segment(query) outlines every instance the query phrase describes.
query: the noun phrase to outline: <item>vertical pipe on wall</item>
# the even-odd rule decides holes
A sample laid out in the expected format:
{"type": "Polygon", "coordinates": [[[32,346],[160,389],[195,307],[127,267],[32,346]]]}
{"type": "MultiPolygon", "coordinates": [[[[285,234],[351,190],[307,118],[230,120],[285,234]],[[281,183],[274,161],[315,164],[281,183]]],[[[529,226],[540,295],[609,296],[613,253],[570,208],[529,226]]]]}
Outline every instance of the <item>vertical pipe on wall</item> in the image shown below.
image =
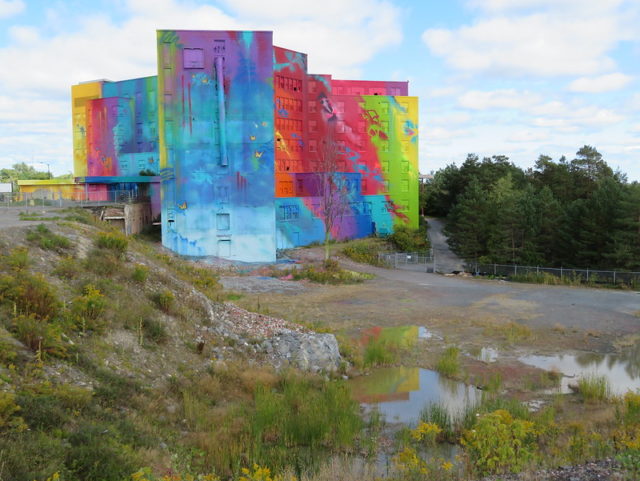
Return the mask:
{"type": "Polygon", "coordinates": [[[227,166],[228,164],[226,138],[226,121],[225,102],[224,81],[223,62],[224,58],[218,55],[215,59],[215,64],[218,88],[218,122],[220,145],[220,153],[221,157],[220,164],[222,166],[227,166]]]}

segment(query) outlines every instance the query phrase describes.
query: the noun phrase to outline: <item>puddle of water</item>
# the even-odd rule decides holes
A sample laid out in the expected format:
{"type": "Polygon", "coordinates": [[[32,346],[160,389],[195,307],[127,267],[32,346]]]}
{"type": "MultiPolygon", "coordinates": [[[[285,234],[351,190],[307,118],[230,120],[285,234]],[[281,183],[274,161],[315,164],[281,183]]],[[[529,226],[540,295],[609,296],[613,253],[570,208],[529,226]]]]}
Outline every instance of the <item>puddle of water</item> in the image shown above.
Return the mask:
{"type": "Polygon", "coordinates": [[[431,403],[441,403],[453,417],[462,413],[465,406],[480,399],[481,391],[474,387],[442,377],[435,371],[418,368],[397,367],[376,369],[371,375],[355,378],[349,381],[355,397],[366,409],[378,409],[386,421],[392,423],[401,423],[414,426],[419,422],[421,412],[425,406],[431,403]]]}
{"type": "Polygon", "coordinates": [[[619,395],[623,394],[630,390],[634,391],[640,389],[640,343],[633,348],[620,354],[607,354],[587,353],[576,355],[539,356],[535,355],[525,356],[518,358],[522,363],[547,370],[556,370],[565,375],[561,380],[560,392],[565,393],[571,392],[568,386],[576,382],[581,377],[587,375],[603,375],[607,377],[613,393],[619,395]]]}
{"type": "Polygon", "coordinates": [[[366,329],[361,332],[360,341],[361,345],[366,345],[373,341],[389,342],[391,344],[401,346],[411,346],[419,339],[438,339],[438,336],[423,326],[411,326],[381,327],[378,326],[366,329]]]}

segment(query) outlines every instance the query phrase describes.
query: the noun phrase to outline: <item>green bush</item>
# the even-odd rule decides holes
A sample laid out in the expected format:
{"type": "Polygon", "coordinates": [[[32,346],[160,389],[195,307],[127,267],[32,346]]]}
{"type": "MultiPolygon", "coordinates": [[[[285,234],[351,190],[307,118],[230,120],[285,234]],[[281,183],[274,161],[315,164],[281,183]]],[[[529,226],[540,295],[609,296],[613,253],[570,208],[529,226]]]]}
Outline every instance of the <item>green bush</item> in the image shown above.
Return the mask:
{"type": "Polygon", "coordinates": [[[18,414],[21,409],[21,407],[16,403],[14,394],[0,391],[0,433],[13,429],[19,429],[24,425],[24,421],[18,414]]]}
{"type": "Polygon", "coordinates": [[[26,239],[31,242],[46,250],[53,250],[59,252],[63,251],[72,247],[71,241],[65,237],[55,234],[44,224],[40,224],[36,228],[29,231],[26,235],[26,239]]]}
{"type": "Polygon", "coordinates": [[[22,481],[46,480],[54,473],[60,473],[61,481],[66,479],[67,470],[64,464],[66,447],[63,439],[54,437],[46,433],[35,431],[22,431],[0,436],[0,453],[2,453],[2,459],[0,463],[3,480],[22,481]]]}
{"type": "Polygon", "coordinates": [[[15,337],[19,340],[34,352],[40,352],[43,357],[48,354],[55,357],[66,357],[66,348],[61,338],[61,329],[58,325],[52,324],[31,314],[23,314],[16,316],[13,320],[11,329],[14,333],[15,337]]]}
{"type": "Polygon", "coordinates": [[[159,309],[166,313],[170,313],[174,307],[175,301],[175,296],[170,290],[166,289],[162,291],[157,293],[152,296],[152,300],[153,300],[159,309]]]}
{"type": "Polygon", "coordinates": [[[128,240],[126,236],[122,233],[118,232],[109,232],[107,233],[99,233],[95,241],[95,245],[99,248],[102,248],[112,250],[119,254],[123,254],[126,252],[128,245],[128,240]]]}
{"type": "Polygon", "coordinates": [[[148,339],[157,344],[163,344],[168,339],[168,335],[164,324],[160,321],[150,318],[144,318],[142,321],[142,328],[144,332],[144,337],[148,339]]]}
{"type": "Polygon", "coordinates": [[[479,416],[473,428],[464,432],[461,442],[473,465],[475,471],[480,475],[495,474],[521,471],[533,458],[535,450],[535,432],[533,422],[514,418],[506,410],[496,410],[496,411],[479,416]]]}
{"type": "Polygon", "coordinates": [[[29,264],[29,252],[27,248],[22,247],[18,247],[11,250],[10,254],[3,258],[3,263],[7,265],[11,270],[20,271],[26,269],[29,264]]]}
{"type": "Polygon", "coordinates": [[[92,285],[88,283],[83,289],[83,294],[72,300],[71,309],[72,319],[76,326],[84,331],[89,330],[99,331],[103,328],[103,324],[99,321],[106,308],[107,302],[101,292],[92,285]]]}
{"type": "Polygon", "coordinates": [[[376,239],[362,239],[349,242],[342,250],[343,254],[355,262],[364,263],[376,266],[380,266],[383,265],[378,258],[378,253],[381,249],[379,243],[376,239]]]}
{"type": "Polygon", "coordinates": [[[438,360],[436,364],[436,370],[443,375],[451,377],[457,375],[460,369],[459,352],[460,354],[460,349],[454,346],[448,346],[444,352],[438,360]]]}
{"type": "Polygon", "coordinates": [[[145,266],[141,264],[137,264],[134,268],[132,274],[132,280],[138,283],[143,283],[147,280],[149,273],[149,269],[145,266]]]}
{"type": "Polygon", "coordinates": [[[404,226],[396,226],[394,229],[394,233],[388,236],[387,239],[391,244],[394,250],[402,252],[429,252],[430,246],[427,237],[426,229],[414,229],[404,226]]]}
{"type": "Polygon", "coordinates": [[[41,320],[53,319],[60,313],[61,305],[52,287],[41,274],[32,275],[26,272],[23,272],[15,276],[7,275],[0,277],[0,303],[15,305],[15,309],[20,313],[28,315],[32,314],[41,320]]]}
{"type": "Polygon", "coordinates": [[[72,257],[64,257],[58,261],[57,266],[52,270],[53,274],[63,279],[71,280],[78,278],[81,272],[81,266],[77,260],[72,257]]]}
{"type": "Polygon", "coordinates": [[[69,447],[66,456],[66,467],[77,479],[111,481],[121,481],[129,477],[130,473],[136,471],[137,459],[130,448],[122,444],[107,426],[90,423],[82,423],[68,439],[69,447]]]}
{"type": "Polygon", "coordinates": [[[105,276],[110,277],[122,270],[122,263],[119,256],[114,253],[107,250],[93,249],[95,250],[90,251],[85,261],[85,268],[99,276],[105,276]]]}

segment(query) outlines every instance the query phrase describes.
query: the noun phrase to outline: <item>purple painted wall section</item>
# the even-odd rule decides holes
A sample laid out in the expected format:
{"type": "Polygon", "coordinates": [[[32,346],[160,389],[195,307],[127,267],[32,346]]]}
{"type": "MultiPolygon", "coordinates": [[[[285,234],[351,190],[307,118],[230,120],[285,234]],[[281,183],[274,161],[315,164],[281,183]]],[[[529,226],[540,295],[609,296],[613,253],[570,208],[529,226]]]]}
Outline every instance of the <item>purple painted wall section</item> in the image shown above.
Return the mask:
{"type": "Polygon", "coordinates": [[[263,32],[158,31],[158,75],[161,100],[159,106],[162,193],[162,236],[164,245],[183,255],[202,256],[216,256],[244,261],[275,261],[274,153],[272,33],[263,32]]]}

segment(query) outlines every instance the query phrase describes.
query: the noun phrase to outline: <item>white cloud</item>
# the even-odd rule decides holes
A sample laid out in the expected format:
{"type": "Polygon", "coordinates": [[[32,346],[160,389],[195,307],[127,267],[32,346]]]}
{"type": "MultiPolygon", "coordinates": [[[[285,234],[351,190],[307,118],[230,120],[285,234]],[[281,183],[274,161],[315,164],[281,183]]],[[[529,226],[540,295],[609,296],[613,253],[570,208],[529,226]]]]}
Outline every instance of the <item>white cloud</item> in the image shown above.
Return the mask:
{"type": "Polygon", "coordinates": [[[547,131],[539,130],[524,129],[522,130],[518,130],[507,137],[507,142],[542,142],[546,141],[551,137],[547,131]]]}
{"type": "Polygon", "coordinates": [[[502,89],[504,90],[486,91],[480,91],[474,90],[465,93],[458,98],[459,105],[463,107],[475,110],[483,110],[499,108],[502,109],[519,109],[533,105],[540,100],[538,95],[534,93],[526,91],[521,92],[514,89],[502,89]]]}
{"type": "Polygon", "coordinates": [[[399,44],[402,39],[399,9],[386,0],[324,0],[320,2],[301,2],[297,0],[275,0],[267,2],[256,2],[252,0],[225,0],[231,10],[254,23],[260,28],[274,30],[274,43],[309,54],[309,69],[315,73],[330,73],[337,77],[359,75],[359,65],[371,58],[380,49],[399,44]]]}
{"type": "Polygon", "coordinates": [[[587,75],[609,70],[614,67],[614,61],[606,55],[617,43],[621,36],[615,18],[608,16],[566,18],[549,14],[534,14],[526,16],[515,17],[499,16],[481,20],[471,26],[464,26],[456,30],[442,29],[430,29],[424,32],[422,38],[433,54],[444,58],[445,62],[455,69],[472,72],[486,71],[497,74],[546,76],[567,75],[587,75]]]}
{"type": "Polygon", "coordinates": [[[606,10],[619,6],[624,3],[624,0],[470,0],[468,5],[490,12],[495,12],[512,11],[526,9],[532,9],[549,8],[557,10],[579,9],[583,11],[606,10]]]}
{"type": "Polygon", "coordinates": [[[436,88],[432,89],[427,92],[427,96],[432,98],[436,98],[447,97],[455,95],[460,91],[460,87],[443,87],[441,88],[436,88]]]}
{"type": "Polygon", "coordinates": [[[13,26],[8,29],[9,36],[13,41],[19,44],[32,44],[36,42],[40,39],[38,29],[28,26],[13,26]]]}
{"type": "Polygon", "coordinates": [[[575,131],[580,127],[603,127],[619,123],[626,119],[624,116],[612,110],[593,106],[576,106],[560,103],[562,102],[552,102],[532,109],[532,113],[547,116],[540,116],[533,119],[533,125],[540,127],[550,127],[567,131],[575,131]]]}
{"type": "Polygon", "coordinates": [[[434,142],[439,144],[443,143],[447,143],[453,139],[465,137],[469,135],[469,131],[462,129],[449,129],[442,127],[427,127],[424,137],[427,143],[432,143],[434,142]]]}
{"type": "Polygon", "coordinates": [[[8,18],[18,14],[22,12],[25,8],[25,4],[23,0],[0,0],[0,19],[4,18],[8,18]]]}
{"type": "Polygon", "coordinates": [[[618,90],[624,88],[633,79],[631,76],[621,73],[613,73],[595,77],[582,77],[577,79],[570,83],[569,87],[569,91],[591,93],[598,93],[618,90]]]}

